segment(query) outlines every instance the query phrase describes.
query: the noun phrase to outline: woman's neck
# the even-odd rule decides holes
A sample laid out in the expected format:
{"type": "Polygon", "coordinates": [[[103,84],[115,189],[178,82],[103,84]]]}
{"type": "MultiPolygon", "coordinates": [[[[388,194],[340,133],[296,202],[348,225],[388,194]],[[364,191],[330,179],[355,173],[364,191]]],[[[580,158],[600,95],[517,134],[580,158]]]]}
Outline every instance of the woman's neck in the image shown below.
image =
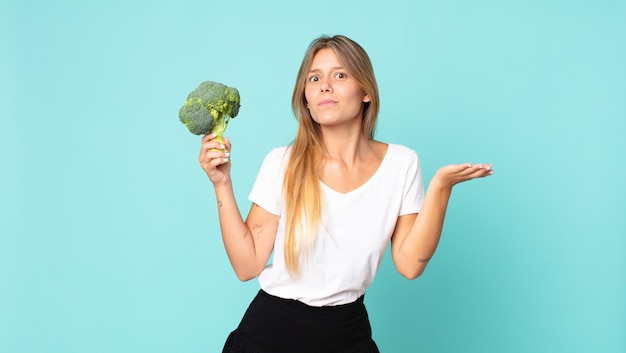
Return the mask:
{"type": "Polygon", "coordinates": [[[325,159],[340,161],[347,165],[351,165],[357,162],[371,151],[370,145],[371,141],[363,134],[361,130],[349,129],[323,129],[324,142],[325,148],[325,159]]]}

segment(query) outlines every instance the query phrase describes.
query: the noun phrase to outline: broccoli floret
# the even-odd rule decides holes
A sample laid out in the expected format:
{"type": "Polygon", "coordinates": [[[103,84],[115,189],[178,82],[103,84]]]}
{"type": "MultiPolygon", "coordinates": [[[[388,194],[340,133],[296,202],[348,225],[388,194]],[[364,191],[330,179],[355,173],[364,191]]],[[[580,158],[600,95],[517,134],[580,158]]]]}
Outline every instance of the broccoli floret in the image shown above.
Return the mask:
{"type": "Polygon", "coordinates": [[[189,94],[186,101],[179,111],[179,118],[182,123],[187,126],[190,132],[197,135],[204,135],[210,133],[215,133],[217,141],[224,143],[223,134],[227,126],[230,119],[237,116],[240,106],[240,97],[237,89],[217,82],[209,81],[204,81],[196,89],[189,94]]]}

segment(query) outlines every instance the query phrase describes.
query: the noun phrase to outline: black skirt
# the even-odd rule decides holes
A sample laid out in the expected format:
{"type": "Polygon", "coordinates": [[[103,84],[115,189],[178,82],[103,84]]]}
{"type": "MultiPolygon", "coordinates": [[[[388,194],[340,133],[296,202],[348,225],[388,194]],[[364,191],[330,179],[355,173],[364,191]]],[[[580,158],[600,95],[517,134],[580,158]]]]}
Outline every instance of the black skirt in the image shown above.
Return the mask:
{"type": "Polygon", "coordinates": [[[224,346],[223,353],[379,353],[378,349],[371,335],[371,328],[367,312],[362,297],[350,304],[334,306],[316,307],[309,306],[299,301],[279,298],[260,290],[248,308],[238,328],[230,334],[224,346]]]}

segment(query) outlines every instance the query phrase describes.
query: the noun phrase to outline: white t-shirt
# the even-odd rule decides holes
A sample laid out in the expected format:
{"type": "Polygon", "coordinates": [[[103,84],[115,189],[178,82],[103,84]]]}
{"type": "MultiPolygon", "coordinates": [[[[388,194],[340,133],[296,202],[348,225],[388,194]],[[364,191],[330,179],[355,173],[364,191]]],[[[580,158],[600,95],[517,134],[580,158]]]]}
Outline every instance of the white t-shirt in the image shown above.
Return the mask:
{"type": "Polygon", "coordinates": [[[350,193],[338,193],[321,182],[323,201],[323,217],[313,250],[307,259],[300,258],[299,277],[293,279],[287,272],[284,261],[284,234],[285,230],[284,201],[282,194],[282,182],[289,151],[288,147],[275,148],[266,156],[248,199],[271,213],[280,216],[272,260],[259,275],[258,280],[262,289],[275,296],[298,300],[312,306],[325,306],[351,303],[360,297],[371,284],[378,269],[395,226],[398,216],[419,212],[424,198],[424,189],[418,155],[412,150],[402,145],[391,144],[375,174],[365,183],[350,193]]]}

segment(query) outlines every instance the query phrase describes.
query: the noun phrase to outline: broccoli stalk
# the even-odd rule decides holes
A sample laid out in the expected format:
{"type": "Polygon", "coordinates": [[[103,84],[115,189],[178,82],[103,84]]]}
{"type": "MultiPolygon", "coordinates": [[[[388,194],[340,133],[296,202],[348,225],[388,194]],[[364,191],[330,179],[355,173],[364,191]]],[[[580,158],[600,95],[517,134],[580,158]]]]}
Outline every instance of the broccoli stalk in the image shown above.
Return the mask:
{"type": "Polygon", "coordinates": [[[179,119],[188,129],[192,133],[198,135],[205,135],[209,133],[216,134],[215,140],[224,144],[223,134],[227,127],[229,120],[237,116],[240,106],[240,97],[237,89],[217,82],[209,81],[204,81],[196,89],[189,94],[186,101],[179,111],[179,119]]]}

